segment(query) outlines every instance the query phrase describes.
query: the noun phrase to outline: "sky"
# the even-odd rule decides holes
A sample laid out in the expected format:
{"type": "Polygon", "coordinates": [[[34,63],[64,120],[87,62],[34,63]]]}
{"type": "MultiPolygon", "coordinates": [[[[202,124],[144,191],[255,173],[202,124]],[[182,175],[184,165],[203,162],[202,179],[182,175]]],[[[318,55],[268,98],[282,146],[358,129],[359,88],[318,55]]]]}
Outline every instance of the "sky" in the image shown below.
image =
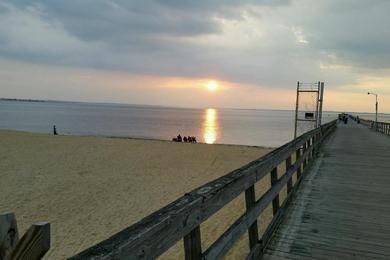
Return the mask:
{"type": "Polygon", "coordinates": [[[390,1],[386,0],[228,0],[88,0],[71,1],[55,0],[48,1],[0,0],[0,97],[139,104],[187,107],[220,107],[245,108],[294,109],[297,82],[325,82],[324,110],[374,112],[375,97],[367,95],[368,90],[378,94],[380,112],[390,112],[390,1]],[[216,82],[219,88],[213,92],[206,88],[210,81],[216,82]]]}

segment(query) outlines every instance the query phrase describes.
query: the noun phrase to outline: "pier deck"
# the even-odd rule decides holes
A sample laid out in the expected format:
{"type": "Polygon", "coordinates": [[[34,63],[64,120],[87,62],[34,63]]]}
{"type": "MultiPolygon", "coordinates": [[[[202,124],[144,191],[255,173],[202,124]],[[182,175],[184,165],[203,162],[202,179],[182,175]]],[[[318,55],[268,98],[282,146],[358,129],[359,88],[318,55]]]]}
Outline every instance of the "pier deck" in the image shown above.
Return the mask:
{"type": "Polygon", "coordinates": [[[350,120],[347,125],[339,124],[337,129],[320,150],[318,159],[309,173],[304,177],[294,199],[287,211],[284,219],[274,234],[263,255],[263,259],[390,259],[390,137],[373,131],[350,120]]]}

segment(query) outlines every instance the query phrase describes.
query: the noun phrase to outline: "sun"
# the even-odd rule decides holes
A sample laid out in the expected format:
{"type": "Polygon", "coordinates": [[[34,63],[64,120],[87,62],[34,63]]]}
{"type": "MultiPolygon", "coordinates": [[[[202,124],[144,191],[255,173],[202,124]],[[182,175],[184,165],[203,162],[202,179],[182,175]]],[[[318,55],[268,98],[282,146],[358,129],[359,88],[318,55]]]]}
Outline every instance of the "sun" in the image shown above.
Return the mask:
{"type": "Polygon", "coordinates": [[[208,90],[210,91],[214,91],[218,89],[218,87],[219,87],[217,82],[215,81],[211,81],[207,82],[207,86],[206,84],[208,90]]]}

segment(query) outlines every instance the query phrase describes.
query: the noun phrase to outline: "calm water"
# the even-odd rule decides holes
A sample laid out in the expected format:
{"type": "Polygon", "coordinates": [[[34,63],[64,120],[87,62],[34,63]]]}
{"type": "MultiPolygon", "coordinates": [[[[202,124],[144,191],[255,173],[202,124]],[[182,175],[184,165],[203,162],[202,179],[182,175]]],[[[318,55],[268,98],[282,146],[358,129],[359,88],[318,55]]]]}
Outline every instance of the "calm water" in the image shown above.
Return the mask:
{"type": "MultiPolygon", "coordinates": [[[[62,102],[22,102],[0,101],[0,128],[45,133],[51,133],[53,124],[57,126],[57,131],[62,134],[112,136],[164,139],[169,140],[178,134],[196,136],[199,142],[252,145],[275,147],[279,146],[291,140],[293,135],[293,123],[294,115],[293,111],[224,109],[190,109],[127,105],[62,102]]],[[[338,113],[324,113],[323,122],[332,121],[338,113]]]]}

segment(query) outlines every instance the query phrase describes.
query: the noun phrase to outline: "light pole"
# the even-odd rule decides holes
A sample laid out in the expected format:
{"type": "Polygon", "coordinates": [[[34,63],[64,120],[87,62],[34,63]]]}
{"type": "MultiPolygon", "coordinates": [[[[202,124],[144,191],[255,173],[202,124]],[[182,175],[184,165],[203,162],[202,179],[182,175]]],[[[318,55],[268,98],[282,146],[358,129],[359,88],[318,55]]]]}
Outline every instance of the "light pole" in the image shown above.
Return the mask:
{"type": "Polygon", "coordinates": [[[375,110],[376,108],[375,123],[375,128],[377,131],[378,115],[378,95],[376,93],[368,92],[368,95],[375,95],[376,99],[375,110]]]}

